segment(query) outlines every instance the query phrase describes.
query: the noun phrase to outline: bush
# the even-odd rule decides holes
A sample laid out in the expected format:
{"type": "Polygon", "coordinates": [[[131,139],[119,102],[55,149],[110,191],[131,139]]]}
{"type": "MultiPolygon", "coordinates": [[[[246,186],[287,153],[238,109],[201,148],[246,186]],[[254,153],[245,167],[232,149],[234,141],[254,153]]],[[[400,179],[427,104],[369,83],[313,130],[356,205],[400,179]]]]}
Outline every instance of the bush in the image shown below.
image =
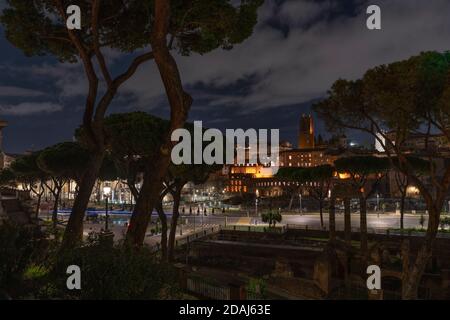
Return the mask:
{"type": "Polygon", "coordinates": [[[446,227],[450,227],[450,217],[441,217],[440,222],[441,229],[445,229],[446,227]]]}
{"type": "Polygon", "coordinates": [[[9,223],[6,223],[0,226],[0,290],[2,296],[8,296],[14,298],[18,298],[26,294],[27,288],[25,281],[28,279],[25,274],[28,269],[31,265],[38,265],[42,263],[47,259],[46,254],[49,248],[45,236],[33,228],[25,227],[9,223]]]}
{"type": "Polygon", "coordinates": [[[5,224],[0,227],[0,299],[153,299],[168,299],[178,297],[177,281],[176,274],[171,265],[159,262],[147,247],[133,249],[123,245],[112,245],[98,237],[94,237],[88,243],[69,252],[60,253],[58,240],[49,240],[49,234],[44,234],[36,230],[9,224],[5,224]],[[69,276],[66,272],[68,265],[78,265],[81,270],[81,290],[67,290],[66,281],[69,276]]]}
{"type": "Polygon", "coordinates": [[[119,299],[123,300],[134,299],[168,299],[177,297],[176,274],[170,265],[158,262],[146,246],[138,250],[121,245],[110,246],[100,243],[94,242],[66,253],[59,257],[58,262],[49,278],[48,284],[39,292],[39,298],[76,299],[103,299],[110,300],[119,299]],[[78,265],[81,270],[81,290],[67,290],[66,285],[67,275],[66,270],[69,265],[78,265]]]}
{"type": "Polygon", "coordinates": [[[269,227],[275,227],[276,223],[282,221],[282,217],[280,213],[278,212],[268,211],[270,212],[264,213],[261,215],[262,221],[269,224],[269,227]]]}

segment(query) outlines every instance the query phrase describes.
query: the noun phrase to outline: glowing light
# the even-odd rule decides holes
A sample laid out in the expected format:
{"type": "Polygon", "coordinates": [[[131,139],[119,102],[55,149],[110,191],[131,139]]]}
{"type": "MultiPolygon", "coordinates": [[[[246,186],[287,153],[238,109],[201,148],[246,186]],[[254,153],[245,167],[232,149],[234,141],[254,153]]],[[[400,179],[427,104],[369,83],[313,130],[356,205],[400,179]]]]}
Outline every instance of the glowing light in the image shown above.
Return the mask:
{"type": "Polygon", "coordinates": [[[109,195],[111,192],[111,187],[107,186],[104,186],[103,189],[103,193],[105,196],[109,196],[109,195]]]}
{"type": "Polygon", "coordinates": [[[339,179],[343,180],[350,179],[350,177],[351,177],[349,173],[338,173],[339,179]]]}

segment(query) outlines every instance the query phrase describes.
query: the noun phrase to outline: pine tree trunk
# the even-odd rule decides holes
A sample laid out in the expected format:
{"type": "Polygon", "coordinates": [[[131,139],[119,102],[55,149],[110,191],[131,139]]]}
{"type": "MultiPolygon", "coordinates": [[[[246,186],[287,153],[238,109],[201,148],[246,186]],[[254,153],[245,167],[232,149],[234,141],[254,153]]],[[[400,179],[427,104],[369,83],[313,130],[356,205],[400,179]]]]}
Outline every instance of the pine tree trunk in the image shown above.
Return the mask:
{"type": "Polygon", "coordinates": [[[127,242],[134,246],[142,246],[147,228],[150,221],[151,215],[153,208],[157,209],[160,201],[160,196],[162,181],[169,165],[170,158],[162,152],[160,155],[155,157],[153,161],[149,161],[144,175],[143,183],[134,207],[126,237],[127,242]]]}
{"type": "Polygon", "coordinates": [[[400,210],[400,229],[403,230],[404,228],[404,213],[405,203],[406,193],[402,193],[401,199],[400,210]]]}
{"type": "Polygon", "coordinates": [[[53,227],[56,228],[57,226],[58,217],[57,215],[58,211],[58,207],[59,199],[61,191],[61,188],[57,188],[57,189],[54,195],[54,202],[52,216],[53,227]]]}
{"type": "Polygon", "coordinates": [[[127,180],[127,185],[135,202],[137,201],[139,194],[139,192],[135,185],[135,181],[133,180],[127,180]]]}
{"type": "Polygon", "coordinates": [[[156,208],[159,218],[161,222],[161,232],[162,230],[161,237],[161,256],[163,261],[167,261],[167,230],[168,232],[167,218],[165,214],[162,206],[162,202],[159,202],[156,206],[156,208]]]}
{"type": "Polygon", "coordinates": [[[427,204],[429,212],[429,218],[427,232],[423,243],[419,249],[413,265],[403,284],[402,297],[403,300],[414,300],[418,298],[418,291],[421,279],[428,263],[432,255],[432,251],[438,230],[440,214],[440,210],[435,209],[434,205],[427,204]]]}
{"type": "Polygon", "coordinates": [[[37,205],[36,209],[35,214],[36,219],[40,218],[39,217],[40,206],[42,197],[42,192],[39,192],[37,195],[37,205]]]}
{"type": "Polygon", "coordinates": [[[81,179],[77,195],[74,201],[71,214],[65,230],[61,247],[61,250],[69,249],[79,244],[82,239],[83,227],[83,221],[88,204],[104,157],[104,152],[98,152],[93,154],[90,162],[88,165],[86,170],[81,179]]]}
{"type": "Polygon", "coordinates": [[[294,192],[291,196],[288,208],[288,211],[291,211],[295,195],[295,194],[294,192]]]}
{"type": "Polygon", "coordinates": [[[175,242],[177,225],[179,217],[179,210],[181,194],[181,188],[177,188],[177,189],[174,195],[173,215],[172,216],[170,231],[169,235],[168,262],[172,262],[174,257],[175,242]]]}
{"type": "Polygon", "coordinates": [[[334,195],[332,194],[330,199],[329,212],[329,236],[330,240],[335,240],[336,236],[336,232],[335,213],[335,205],[336,199],[334,195]]]}
{"type": "Polygon", "coordinates": [[[323,211],[323,199],[319,199],[319,205],[320,219],[321,227],[323,230],[324,226],[323,211]]]}
{"type": "Polygon", "coordinates": [[[360,197],[360,245],[361,255],[364,261],[364,270],[365,268],[367,263],[368,255],[367,257],[368,251],[367,226],[367,203],[365,198],[362,194],[360,197]]]}
{"type": "Polygon", "coordinates": [[[344,230],[345,242],[349,245],[351,245],[351,219],[350,202],[350,198],[346,197],[344,199],[344,230]]]}
{"type": "Polygon", "coordinates": [[[184,91],[176,62],[170,53],[167,42],[168,29],[170,18],[170,1],[158,0],[154,2],[155,14],[154,24],[151,36],[151,43],[154,59],[159,71],[171,109],[170,116],[170,127],[165,142],[156,158],[151,161],[145,173],[144,180],[140,194],[133,211],[127,235],[127,240],[137,246],[142,245],[149,220],[148,212],[155,207],[159,197],[160,186],[167,171],[170,161],[170,155],[173,145],[170,138],[173,131],[184,126],[189,110],[192,104],[192,97],[184,91]]]}

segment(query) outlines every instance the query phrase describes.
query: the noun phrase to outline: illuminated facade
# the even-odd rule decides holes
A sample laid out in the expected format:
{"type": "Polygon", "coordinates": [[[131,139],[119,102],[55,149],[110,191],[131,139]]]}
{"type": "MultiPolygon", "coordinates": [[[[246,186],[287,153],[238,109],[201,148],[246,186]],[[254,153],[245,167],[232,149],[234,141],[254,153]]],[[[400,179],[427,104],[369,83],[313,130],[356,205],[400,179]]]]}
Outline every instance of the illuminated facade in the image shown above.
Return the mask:
{"type": "MultiPolygon", "coordinates": [[[[232,166],[228,169],[229,181],[226,191],[230,193],[255,193],[258,188],[262,194],[269,196],[277,196],[282,194],[282,190],[288,182],[283,181],[278,178],[274,177],[273,171],[271,167],[258,164],[259,165],[236,165],[232,166]]],[[[327,148],[321,147],[322,148],[300,149],[288,149],[280,150],[278,163],[280,168],[293,167],[303,168],[321,166],[319,165],[333,164],[339,155],[329,153],[327,148]]]]}
{"type": "Polygon", "coordinates": [[[326,147],[319,147],[321,148],[299,149],[289,150],[280,152],[280,167],[314,167],[322,165],[331,164],[337,159],[337,156],[329,153],[326,147]]]}

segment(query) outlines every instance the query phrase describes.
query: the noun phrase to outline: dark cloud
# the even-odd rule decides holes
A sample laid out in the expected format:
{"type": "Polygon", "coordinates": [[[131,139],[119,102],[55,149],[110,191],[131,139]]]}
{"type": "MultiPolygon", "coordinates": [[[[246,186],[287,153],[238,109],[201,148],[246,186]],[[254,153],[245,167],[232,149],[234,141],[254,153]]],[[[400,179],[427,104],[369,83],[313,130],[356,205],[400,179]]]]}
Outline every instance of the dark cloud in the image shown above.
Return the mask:
{"type": "Polygon", "coordinates": [[[30,89],[18,87],[10,86],[0,86],[0,97],[36,97],[45,95],[45,93],[41,91],[37,90],[30,89]]]}
{"type": "MultiPolygon", "coordinates": [[[[202,56],[196,54],[189,57],[176,56],[184,84],[195,100],[189,120],[204,120],[206,125],[223,128],[250,127],[280,128],[282,137],[295,142],[298,118],[304,112],[308,112],[310,102],[323,96],[332,83],[339,78],[358,78],[366,70],[377,65],[405,58],[426,50],[447,50],[450,37],[450,0],[380,0],[376,3],[382,8],[382,31],[369,31],[366,27],[366,8],[371,2],[363,0],[293,0],[287,1],[267,0],[259,12],[259,22],[252,37],[230,51],[217,50],[202,56]]],[[[43,122],[51,126],[50,119],[59,124],[61,120],[58,114],[65,114],[67,126],[54,128],[61,132],[61,137],[69,137],[80,120],[87,84],[80,64],[59,64],[48,58],[25,58],[0,37],[2,47],[0,68],[8,71],[0,75],[0,86],[13,87],[23,92],[19,97],[3,96],[0,88],[0,104],[12,111],[11,106],[35,104],[61,107],[64,111],[44,115],[43,122]],[[32,93],[46,92],[45,96],[34,102],[32,93]]],[[[111,110],[115,112],[123,112],[137,109],[150,111],[158,115],[167,116],[167,102],[158,72],[153,62],[147,62],[140,70],[122,89],[111,110]]],[[[108,50],[107,58],[116,73],[122,72],[132,57],[108,50]]],[[[17,133],[16,124],[12,122],[9,134],[17,133]]],[[[55,140],[53,134],[43,140],[49,142],[55,140]]],[[[14,148],[20,149],[25,147],[18,144],[14,148]]],[[[28,130],[22,125],[22,130],[28,130]]]]}
{"type": "Polygon", "coordinates": [[[50,103],[43,103],[25,102],[15,105],[4,105],[0,104],[0,115],[24,116],[28,115],[41,114],[47,114],[60,111],[63,109],[61,105],[50,103]]]}

